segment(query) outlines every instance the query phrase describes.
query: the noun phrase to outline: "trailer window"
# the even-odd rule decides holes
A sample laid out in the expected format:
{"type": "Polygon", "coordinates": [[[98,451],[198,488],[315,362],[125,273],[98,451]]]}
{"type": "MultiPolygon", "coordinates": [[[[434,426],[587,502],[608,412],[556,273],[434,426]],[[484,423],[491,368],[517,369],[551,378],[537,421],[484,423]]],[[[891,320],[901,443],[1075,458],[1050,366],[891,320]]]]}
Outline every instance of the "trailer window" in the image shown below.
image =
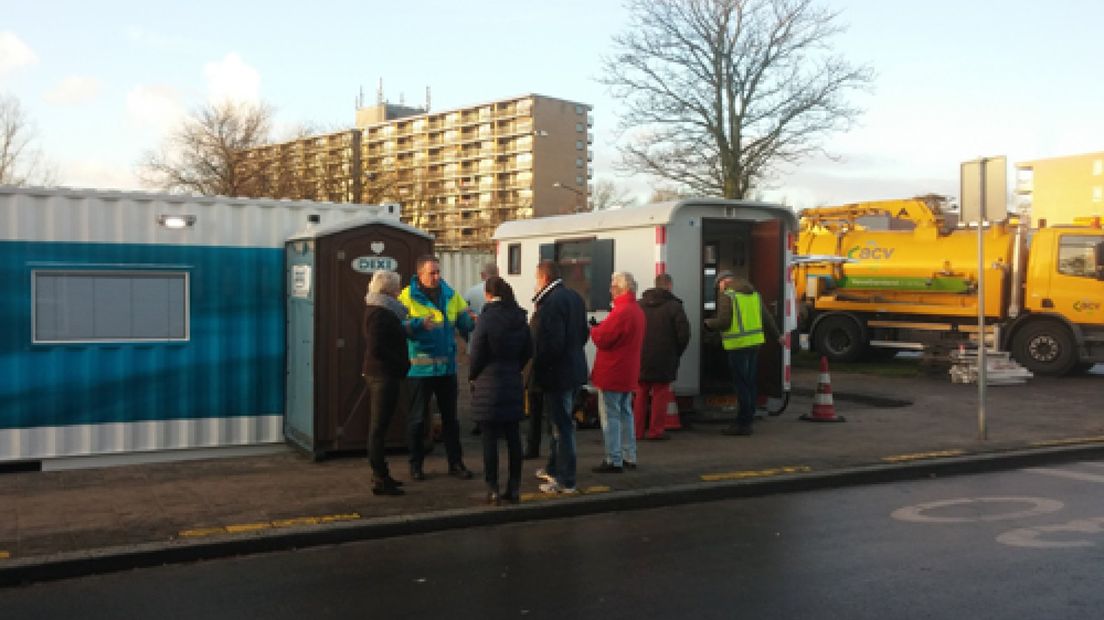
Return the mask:
{"type": "Polygon", "coordinates": [[[1078,277],[1096,278],[1096,271],[1094,255],[1094,247],[1099,241],[1099,237],[1080,235],[1063,235],[1060,240],[1059,249],[1058,271],[1063,274],[1078,277]]]}
{"type": "Polygon", "coordinates": [[[562,241],[541,246],[542,260],[550,255],[558,265],[565,285],[579,293],[586,303],[587,311],[608,310],[611,306],[609,286],[613,271],[613,239],[587,239],[562,241]]]}
{"type": "Polygon", "coordinates": [[[521,272],[521,243],[515,243],[507,245],[507,271],[508,275],[519,275],[521,272]]]}
{"type": "Polygon", "coordinates": [[[32,273],[33,289],[33,341],[39,343],[60,342],[177,341],[188,340],[188,278],[186,272],[68,271],[36,271],[32,273]]]}

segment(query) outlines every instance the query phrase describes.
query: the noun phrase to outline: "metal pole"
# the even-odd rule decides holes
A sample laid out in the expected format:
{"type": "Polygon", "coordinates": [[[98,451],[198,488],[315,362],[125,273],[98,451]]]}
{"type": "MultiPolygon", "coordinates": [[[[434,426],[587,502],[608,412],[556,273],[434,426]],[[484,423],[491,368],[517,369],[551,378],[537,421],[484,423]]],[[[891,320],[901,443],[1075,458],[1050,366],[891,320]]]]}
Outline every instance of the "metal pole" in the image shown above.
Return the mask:
{"type": "Polygon", "coordinates": [[[978,276],[977,294],[978,298],[978,347],[977,351],[978,367],[978,440],[987,440],[987,435],[985,404],[986,400],[987,374],[985,347],[985,288],[984,283],[985,265],[983,224],[987,218],[986,187],[986,170],[988,159],[983,157],[980,161],[980,205],[977,226],[978,276]]]}

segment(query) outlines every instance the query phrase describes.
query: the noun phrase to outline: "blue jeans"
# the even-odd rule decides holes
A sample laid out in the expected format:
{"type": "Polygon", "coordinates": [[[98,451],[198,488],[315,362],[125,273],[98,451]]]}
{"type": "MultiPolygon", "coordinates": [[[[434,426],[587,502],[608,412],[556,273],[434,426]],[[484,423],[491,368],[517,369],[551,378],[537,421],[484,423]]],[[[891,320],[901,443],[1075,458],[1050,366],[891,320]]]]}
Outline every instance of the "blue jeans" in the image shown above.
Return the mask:
{"type": "Polygon", "coordinates": [[[551,429],[549,456],[546,472],[555,478],[561,486],[571,488],[576,486],[576,449],[574,420],[572,416],[572,409],[574,398],[574,389],[560,392],[543,392],[543,414],[548,419],[551,429]]]}
{"type": "Polygon", "coordinates": [[[633,392],[600,391],[599,406],[599,414],[602,429],[606,454],[605,459],[607,463],[620,467],[627,461],[635,463],[637,459],[637,450],[632,409],[633,392]]]}
{"type": "Polygon", "coordinates": [[[736,423],[742,427],[751,427],[753,423],[757,397],[757,367],[758,345],[727,351],[728,361],[732,374],[739,407],[736,423]]]}

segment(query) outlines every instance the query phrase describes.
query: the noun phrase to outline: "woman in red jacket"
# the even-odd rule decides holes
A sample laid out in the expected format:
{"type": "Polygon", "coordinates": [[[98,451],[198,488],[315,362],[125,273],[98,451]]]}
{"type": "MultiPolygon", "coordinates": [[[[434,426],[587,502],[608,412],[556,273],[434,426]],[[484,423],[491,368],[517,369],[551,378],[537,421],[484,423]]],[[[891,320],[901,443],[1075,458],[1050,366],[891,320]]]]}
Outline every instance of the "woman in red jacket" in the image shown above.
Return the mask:
{"type": "Polygon", "coordinates": [[[604,461],[592,470],[596,473],[621,473],[624,467],[635,468],[637,459],[632,404],[633,392],[638,383],[641,351],[645,332],[645,316],[635,300],[636,283],[631,273],[615,272],[611,279],[611,293],[614,307],[605,320],[591,329],[591,339],[596,346],[597,351],[590,382],[600,390],[599,410],[606,455],[604,461]]]}

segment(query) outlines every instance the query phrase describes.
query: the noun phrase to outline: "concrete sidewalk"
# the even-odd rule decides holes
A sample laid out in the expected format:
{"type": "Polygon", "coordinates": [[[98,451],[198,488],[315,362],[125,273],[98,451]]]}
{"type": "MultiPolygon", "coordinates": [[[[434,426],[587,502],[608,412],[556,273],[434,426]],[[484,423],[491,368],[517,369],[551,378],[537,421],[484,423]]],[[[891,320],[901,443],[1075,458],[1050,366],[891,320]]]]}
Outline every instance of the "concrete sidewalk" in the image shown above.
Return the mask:
{"type": "Polygon", "coordinates": [[[0,585],[201,558],[528,519],[553,518],[604,511],[966,471],[1059,459],[1104,457],[1104,375],[1056,379],[1036,378],[1024,385],[989,388],[987,441],[978,440],[977,386],[950,384],[945,375],[905,379],[832,372],[836,409],[847,421],[836,425],[802,422],[797,418],[811,410],[816,371],[795,371],[794,395],[785,413],[759,422],[753,437],[721,436],[719,424],[700,423],[674,434],[671,441],[639,443],[639,470],[618,474],[594,474],[589,470],[602,459],[601,431],[586,429],[578,432],[580,496],[547,498],[538,494],[534,471],[545,459],[525,461],[522,504],[498,508],[483,506],[481,449],[462,408],[462,438],[467,466],[478,474],[468,482],[448,477],[440,446],[426,461],[426,482],[409,481],[404,453],[390,456],[393,475],[406,483],[404,497],[373,497],[367,460],[350,456],[316,463],[295,450],[277,446],[268,454],[63,471],[0,474],[0,585]]]}

